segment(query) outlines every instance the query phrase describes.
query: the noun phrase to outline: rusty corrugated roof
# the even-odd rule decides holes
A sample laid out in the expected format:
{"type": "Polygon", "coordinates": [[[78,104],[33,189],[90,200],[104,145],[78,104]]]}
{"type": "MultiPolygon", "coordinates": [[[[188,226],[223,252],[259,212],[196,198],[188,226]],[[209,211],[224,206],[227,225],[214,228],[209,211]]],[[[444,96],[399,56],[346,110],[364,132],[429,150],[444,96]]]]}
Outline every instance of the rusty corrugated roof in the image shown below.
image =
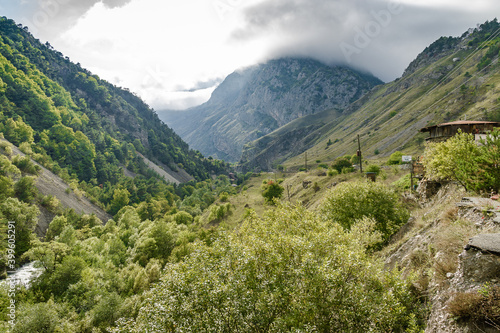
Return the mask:
{"type": "Polygon", "coordinates": [[[491,124],[496,125],[500,127],[500,122],[480,121],[473,121],[459,120],[461,121],[457,121],[439,124],[438,125],[434,125],[423,128],[419,131],[424,132],[428,132],[430,128],[441,127],[457,125],[468,125],[487,124],[491,124]]]}

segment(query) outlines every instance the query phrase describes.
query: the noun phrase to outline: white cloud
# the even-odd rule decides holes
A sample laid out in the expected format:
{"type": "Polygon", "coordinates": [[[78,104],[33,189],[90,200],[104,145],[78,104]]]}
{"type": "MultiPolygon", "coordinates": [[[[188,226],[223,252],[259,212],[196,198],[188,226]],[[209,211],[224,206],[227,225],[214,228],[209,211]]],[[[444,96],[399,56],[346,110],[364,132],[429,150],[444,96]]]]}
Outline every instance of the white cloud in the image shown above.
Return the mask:
{"type": "Polygon", "coordinates": [[[200,92],[176,92],[180,85],[186,90],[192,89],[199,81],[208,81],[227,75],[240,66],[254,63],[265,50],[250,48],[255,42],[242,45],[233,45],[228,41],[234,18],[237,14],[236,9],[234,13],[224,12],[222,18],[213,3],[204,0],[176,1],[176,6],[161,0],[144,0],[132,2],[120,8],[110,8],[98,3],[79,19],[75,26],[60,36],[53,44],[58,49],[72,58],[74,53],[84,67],[88,68],[102,77],[129,88],[142,96],[157,108],[167,105],[178,108],[199,104],[210,97],[206,89],[200,92]]]}

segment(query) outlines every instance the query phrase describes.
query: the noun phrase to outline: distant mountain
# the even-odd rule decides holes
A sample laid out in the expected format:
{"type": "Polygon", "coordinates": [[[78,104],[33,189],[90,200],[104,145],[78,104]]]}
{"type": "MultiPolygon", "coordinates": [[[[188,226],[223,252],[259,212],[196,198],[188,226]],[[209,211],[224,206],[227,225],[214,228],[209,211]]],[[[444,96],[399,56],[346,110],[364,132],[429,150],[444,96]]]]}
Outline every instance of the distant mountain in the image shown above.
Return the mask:
{"type": "Polygon", "coordinates": [[[303,153],[307,151],[310,161],[320,160],[324,163],[330,162],[341,156],[355,154],[357,149],[357,135],[360,135],[364,157],[387,156],[397,150],[401,150],[408,154],[419,155],[423,152],[425,136],[419,129],[429,125],[466,118],[476,120],[500,120],[500,92],[497,88],[500,84],[500,67],[498,59],[500,48],[500,25],[496,19],[468,31],[459,37],[442,37],[430,45],[411,62],[401,78],[389,83],[378,86],[341,112],[334,109],[296,120],[274,132],[247,144],[244,148],[240,165],[242,170],[271,170],[279,164],[284,164],[290,169],[297,169],[305,164],[303,153]]]}
{"type": "Polygon", "coordinates": [[[233,162],[240,160],[243,145],[268,134],[295,119],[330,109],[341,111],[350,104],[361,97],[372,88],[383,82],[369,74],[364,74],[345,67],[335,66],[328,66],[311,59],[283,58],[237,71],[228,76],[213,93],[209,101],[202,105],[183,111],[158,111],[159,117],[175,130],[190,146],[206,155],[233,162]]]}

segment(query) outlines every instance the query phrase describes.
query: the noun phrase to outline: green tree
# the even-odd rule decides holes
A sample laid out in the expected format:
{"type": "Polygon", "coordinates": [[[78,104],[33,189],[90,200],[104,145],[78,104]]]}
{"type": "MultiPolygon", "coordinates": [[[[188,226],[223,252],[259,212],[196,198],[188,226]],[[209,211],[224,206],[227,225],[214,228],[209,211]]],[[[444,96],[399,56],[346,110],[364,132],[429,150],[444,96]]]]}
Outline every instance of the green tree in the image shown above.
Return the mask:
{"type": "Polygon", "coordinates": [[[29,258],[32,261],[36,261],[36,266],[44,268],[46,273],[52,273],[61,262],[70,252],[70,248],[67,244],[61,243],[54,241],[46,242],[42,242],[38,240],[33,240],[31,249],[25,253],[25,257],[29,258]]]}
{"type": "Polygon", "coordinates": [[[407,222],[409,214],[399,201],[398,195],[391,189],[383,184],[365,181],[359,181],[357,182],[348,182],[342,183],[331,189],[326,195],[323,206],[321,210],[326,219],[339,224],[347,230],[364,217],[370,218],[376,221],[375,230],[381,233],[383,241],[387,241],[390,236],[399,229],[400,226],[407,222]]]}
{"type": "Polygon", "coordinates": [[[109,207],[108,212],[114,215],[122,208],[128,205],[129,201],[130,195],[129,191],[125,189],[115,189],[113,194],[113,198],[111,202],[109,207]]]}
{"type": "Polygon", "coordinates": [[[346,168],[352,168],[352,164],[350,161],[350,155],[347,159],[344,155],[344,157],[338,159],[333,163],[331,167],[336,170],[339,174],[346,168]]]}
{"type": "Polygon", "coordinates": [[[54,302],[50,302],[46,303],[30,304],[25,304],[19,309],[16,324],[11,333],[20,333],[33,332],[48,333],[57,332],[57,328],[59,321],[57,314],[57,310],[55,309],[54,302]]]}
{"type": "Polygon", "coordinates": [[[191,223],[193,220],[193,216],[190,214],[184,211],[180,211],[175,214],[174,214],[172,218],[178,224],[183,224],[187,225],[191,223]]]}
{"type": "Polygon", "coordinates": [[[30,242],[35,239],[34,230],[38,220],[39,211],[36,205],[31,205],[27,203],[19,201],[17,198],[7,198],[6,200],[0,203],[0,221],[6,226],[8,221],[14,222],[15,226],[15,236],[16,243],[15,252],[16,258],[21,258],[21,255],[31,248],[30,242]]]}
{"type": "Polygon", "coordinates": [[[373,164],[369,165],[366,169],[366,172],[373,172],[377,174],[375,175],[379,175],[381,171],[381,170],[380,166],[373,164]]]}
{"type": "Polygon", "coordinates": [[[123,302],[122,298],[118,294],[114,292],[113,293],[107,294],[100,298],[100,299],[92,311],[92,327],[99,327],[103,329],[107,327],[113,326],[114,322],[120,317],[120,308],[123,302]]]}
{"type": "MultiPolygon", "coordinates": [[[[34,132],[32,128],[27,124],[19,117],[15,120],[11,118],[6,119],[5,123],[2,125],[0,121],[0,131],[4,133],[5,136],[9,141],[18,146],[24,142],[30,143],[30,144],[34,142],[34,132]]],[[[2,118],[0,112],[0,120],[2,118]]]]}
{"type": "Polygon", "coordinates": [[[69,225],[66,217],[64,216],[57,216],[53,218],[54,219],[50,222],[45,238],[48,242],[49,241],[53,240],[61,234],[65,227],[69,225]]]}
{"type": "Polygon", "coordinates": [[[390,155],[390,156],[387,162],[388,165],[397,165],[402,164],[402,156],[403,156],[402,152],[398,151],[397,151],[390,155]]]}
{"type": "Polygon", "coordinates": [[[35,185],[36,182],[34,177],[26,176],[21,178],[15,183],[14,187],[15,195],[22,201],[27,203],[31,203],[36,198],[38,191],[35,185]]]}
{"type": "Polygon", "coordinates": [[[267,182],[267,184],[263,185],[263,190],[262,195],[267,203],[273,203],[274,199],[279,199],[283,196],[284,189],[282,186],[272,180],[267,182]]]}
{"type": "Polygon", "coordinates": [[[9,197],[12,197],[14,194],[14,181],[9,177],[1,176],[0,174],[0,201],[2,201],[9,197]]]}
{"type": "Polygon", "coordinates": [[[70,285],[75,284],[80,280],[83,271],[86,266],[85,261],[80,257],[68,255],[62,261],[56,268],[50,278],[50,289],[54,294],[56,296],[61,296],[67,289],[70,285]]]}
{"type": "Polygon", "coordinates": [[[428,143],[425,150],[423,158],[423,164],[425,168],[426,175],[429,179],[456,180],[468,190],[479,190],[483,187],[485,179],[484,176],[485,169],[481,170],[479,161],[485,159],[481,157],[483,151],[478,146],[475,141],[473,134],[461,132],[444,142],[436,143],[428,143]]]}

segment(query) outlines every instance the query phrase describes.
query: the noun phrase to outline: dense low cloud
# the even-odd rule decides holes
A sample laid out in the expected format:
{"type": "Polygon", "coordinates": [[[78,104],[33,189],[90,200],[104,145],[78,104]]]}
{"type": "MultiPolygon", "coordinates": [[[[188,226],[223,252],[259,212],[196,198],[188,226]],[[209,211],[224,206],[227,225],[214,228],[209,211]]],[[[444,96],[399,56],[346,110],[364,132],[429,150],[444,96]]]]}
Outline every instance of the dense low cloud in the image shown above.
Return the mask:
{"type": "MultiPolygon", "coordinates": [[[[459,35],[477,24],[494,17],[486,17],[484,12],[475,13],[462,7],[458,3],[454,9],[444,5],[428,6],[421,6],[400,1],[374,0],[267,0],[244,10],[244,25],[233,32],[232,40],[244,43],[253,40],[263,39],[267,41],[269,58],[284,56],[309,56],[329,64],[346,64],[372,73],[384,80],[389,81],[401,75],[408,64],[428,45],[443,35],[459,35]]],[[[500,10],[500,5],[490,2],[489,6],[500,10]]]]}

